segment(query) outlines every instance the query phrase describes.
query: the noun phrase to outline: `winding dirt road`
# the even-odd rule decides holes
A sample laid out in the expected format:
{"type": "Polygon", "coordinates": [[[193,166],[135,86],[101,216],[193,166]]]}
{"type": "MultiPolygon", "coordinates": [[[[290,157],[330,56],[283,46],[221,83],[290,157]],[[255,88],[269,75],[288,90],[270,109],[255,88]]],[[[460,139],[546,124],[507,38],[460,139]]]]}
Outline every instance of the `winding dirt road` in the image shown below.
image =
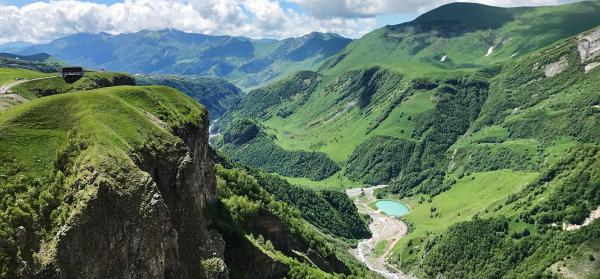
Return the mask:
{"type": "Polygon", "coordinates": [[[368,188],[360,188],[348,189],[346,192],[349,197],[354,199],[354,202],[360,213],[368,214],[373,219],[369,226],[373,236],[369,239],[365,239],[359,242],[358,247],[352,253],[370,269],[389,279],[398,279],[411,278],[385,262],[390,255],[393,248],[403,235],[407,234],[407,226],[400,220],[390,216],[381,213],[369,207],[368,203],[374,201],[373,191],[387,186],[388,185],[381,185],[368,188]],[[376,244],[383,240],[389,240],[381,256],[374,255],[373,251],[376,244]]]}
{"type": "Polygon", "coordinates": [[[38,80],[47,79],[52,77],[41,77],[43,78],[25,79],[17,80],[0,86],[0,94],[5,94],[10,93],[10,89],[13,87],[26,82],[38,80]]]}
{"type": "Polygon", "coordinates": [[[24,103],[29,100],[17,94],[11,94],[11,88],[18,85],[31,81],[45,79],[52,77],[42,77],[44,78],[27,79],[23,79],[14,81],[0,86],[0,111],[3,111],[20,104],[24,103]]]}

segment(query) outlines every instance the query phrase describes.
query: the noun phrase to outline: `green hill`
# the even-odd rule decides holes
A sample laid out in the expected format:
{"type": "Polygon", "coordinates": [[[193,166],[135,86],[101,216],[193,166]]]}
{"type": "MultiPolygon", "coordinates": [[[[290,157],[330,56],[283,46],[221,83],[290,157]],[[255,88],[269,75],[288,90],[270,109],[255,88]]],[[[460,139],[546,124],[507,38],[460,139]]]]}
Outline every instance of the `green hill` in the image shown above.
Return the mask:
{"type": "Polygon", "coordinates": [[[94,89],[98,88],[123,85],[135,85],[135,79],[130,75],[122,73],[98,72],[86,72],[83,77],[74,81],[68,81],[61,77],[57,76],[44,79],[39,79],[30,81],[17,85],[11,89],[12,92],[31,100],[36,98],[70,92],[94,89]]]}
{"type": "Polygon", "coordinates": [[[349,199],[341,193],[312,191],[293,187],[275,176],[225,163],[225,159],[219,159],[228,169],[218,166],[215,174],[208,139],[208,112],[193,99],[171,88],[159,86],[116,86],[40,97],[0,113],[0,176],[0,278],[26,277],[87,276],[111,277],[160,274],[187,277],[252,276],[303,278],[310,276],[322,277],[334,274],[374,277],[347,253],[348,244],[320,232],[313,224],[333,235],[354,238],[367,234],[366,226],[349,199]],[[135,271],[112,267],[120,265],[135,266],[135,271]],[[355,222],[352,226],[344,226],[349,218],[355,222]],[[308,215],[300,214],[296,208],[303,208],[308,215]],[[157,256],[167,260],[156,262],[157,256]]]}
{"type": "Polygon", "coordinates": [[[572,36],[599,25],[600,1],[584,1],[567,5],[527,8],[502,8],[470,3],[454,3],[445,5],[424,14],[413,21],[403,24],[387,26],[376,30],[353,42],[344,49],[324,63],[321,68],[325,73],[338,74],[350,70],[362,68],[366,65],[378,65],[393,69],[411,77],[419,76],[433,72],[441,72],[472,69],[508,61],[513,61],[519,57],[561,39],[572,36]]]}
{"type": "Polygon", "coordinates": [[[195,99],[206,107],[209,112],[210,119],[217,119],[241,100],[242,94],[241,90],[232,84],[224,80],[212,78],[204,78],[183,76],[165,75],[158,76],[152,75],[138,75],[135,77],[137,85],[159,85],[168,86],[176,89],[195,99]]]}
{"type": "Polygon", "coordinates": [[[142,31],[128,34],[110,35],[105,33],[97,34],[78,34],[58,39],[47,44],[30,46],[19,52],[24,54],[47,53],[67,62],[95,69],[104,68],[108,70],[147,74],[170,74],[195,75],[224,78],[244,89],[253,88],[284,76],[295,71],[315,69],[319,63],[333,55],[348,44],[351,40],[334,34],[314,32],[301,37],[278,40],[255,40],[244,37],[216,36],[181,32],[173,29],[156,31],[142,31]]]}
{"type": "MultiPolygon", "coordinates": [[[[427,13],[408,23],[379,29],[354,42],[323,64],[319,72],[301,72],[268,86],[250,92],[243,102],[226,117],[233,118],[251,118],[258,122],[271,137],[273,143],[287,151],[323,152],[345,169],[327,182],[330,186],[341,186],[346,177],[366,183],[387,183],[403,172],[418,172],[408,189],[420,184],[425,192],[436,192],[447,187],[438,185],[443,181],[443,173],[430,172],[439,159],[476,121],[492,87],[491,81],[505,63],[510,64],[553,42],[579,33],[599,24],[600,2],[594,1],[547,7],[525,8],[498,8],[478,4],[460,3],[446,5],[427,13]],[[494,49],[489,56],[484,56],[492,45],[494,49]],[[445,54],[450,60],[438,61],[445,54]],[[424,180],[437,186],[425,186],[424,180]]],[[[533,156],[522,150],[513,152],[503,147],[492,152],[500,152],[505,160],[517,160],[519,167],[533,168],[525,159],[533,156]]],[[[224,129],[229,121],[224,119],[218,125],[224,129]]],[[[265,157],[263,153],[248,156],[265,157]]],[[[295,181],[311,185],[310,181],[295,181]]]]}
{"type": "Polygon", "coordinates": [[[156,87],[145,88],[131,87],[117,87],[79,93],[61,94],[37,99],[18,106],[0,114],[0,141],[3,148],[0,152],[0,190],[2,194],[0,221],[1,225],[0,265],[1,276],[7,278],[40,272],[43,267],[47,268],[46,273],[54,273],[52,265],[72,274],[83,274],[90,263],[87,257],[99,250],[110,249],[96,237],[97,228],[104,228],[107,234],[110,230],[110,221],[98,219],[96,214],[111,214],[107,208],[93,206],[94,202],[107,198],[115,202],[110,206],[121,210],[121,218],[144,218],[127,208],[127,204],[135,205],[144,200],[143,195],[149,189],[144,187],[143,173],[136,164],[138,156],[151,150],[172,150],[182,140],[169,131],[186,124],[202,127],[205,110],[194,101],[171,89],[156,87]],[[91,246],[78,245],[78,251],[72,251],[68,248],[77,241],[77,237],[83,237],[92,242],[91,246]],[[62,231],[64,238],[59,238],[57,232],[64,224],[71,224],[71,229],[62,231]],[[36,271],[22,267],[28,263],[38,266],[36,271]],[[95,219],[95,227],[89,231],[85,228],[93,228],[85,222],[95,219]],[[66,264],[61,258],[77,259],[66,264]]]}
{"type": "Polygon", "coordinates": [[[20,79],[32,79],[37,78],[48,77],[53,76],[53,74],[17,68],[10,68],[0,67],[0,85],[5,85],[20,79]]]}
{"type": "Polygon", "coordinates": [[[29,55],[24,56],[7,53],[0,53],[0,67],[17,68],[25,69],[42,72],[48,73],[59,72],[61,67],[65,64],[57,59],[45,53],[41,53],[29,55]]]}

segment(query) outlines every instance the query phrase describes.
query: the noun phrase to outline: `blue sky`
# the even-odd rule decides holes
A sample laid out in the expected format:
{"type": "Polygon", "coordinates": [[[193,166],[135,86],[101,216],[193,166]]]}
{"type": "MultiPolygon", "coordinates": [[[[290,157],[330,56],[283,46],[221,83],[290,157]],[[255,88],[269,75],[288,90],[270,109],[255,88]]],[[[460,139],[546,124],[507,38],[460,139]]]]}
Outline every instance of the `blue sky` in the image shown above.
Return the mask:
{"type": "MultiPolygon", "coordinates": [[[[106,32],[112,34],[136,32],[144,29],[153,30],[172,28],[188,32],[221,35],[245,36],[257,38],[281,38],[299,36],[315,31],[336,33],[351,38],[357,38],[379,27],[390,24],[397,24],[411,20],[420,14],[441,5],[453,2],[452,0],[86,0],[49,0],[0,0],[0,44],[18,41],[41,43],[65,36],[82,32],[93,33],[106,32]]],[[[542,5],[553,5],[576,0],[465,0],[499,6],[542,5]]]]}

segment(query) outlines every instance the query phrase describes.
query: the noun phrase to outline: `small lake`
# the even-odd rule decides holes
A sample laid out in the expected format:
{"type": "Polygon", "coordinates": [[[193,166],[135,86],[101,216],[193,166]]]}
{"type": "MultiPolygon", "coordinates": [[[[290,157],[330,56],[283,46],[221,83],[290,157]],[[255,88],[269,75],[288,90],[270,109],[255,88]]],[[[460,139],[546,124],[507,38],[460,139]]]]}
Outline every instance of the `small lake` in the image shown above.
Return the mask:
{"type": "Polygon", "coordinates": [[[407,206],[397,201],[382,200],[376,202],[376,206],[381,210],[387,215],[394,216],[399,217],[397,216],[402,216],[408,213],[409,210],[407,206]]]}

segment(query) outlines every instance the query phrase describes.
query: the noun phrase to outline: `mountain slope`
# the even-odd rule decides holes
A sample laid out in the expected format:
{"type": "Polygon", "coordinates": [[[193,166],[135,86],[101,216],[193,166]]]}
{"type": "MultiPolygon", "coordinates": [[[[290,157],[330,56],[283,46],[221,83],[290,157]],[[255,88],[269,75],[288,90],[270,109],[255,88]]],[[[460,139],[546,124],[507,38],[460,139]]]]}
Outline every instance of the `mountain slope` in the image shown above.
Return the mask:
{"type": "Polygon", "coordinates": [[[321,33],[312,33],[302,37],[279,40],[254,40],[243,37],[215,36],[189,33],[169,29],[158,31],[142,31],[129,34],[111,35],[103,33],[99,34],[79,34],[57,39],[47,44],[31,46],[20,52],[26,54],[45,52],[72,64],[78,64],[92,68],[105,68],[110,70],[134,73],[158,73],[223,77],[243,88],[251,88],[301,69],[314,69],[322,61],[328,58],[347,45],[351,40],[333,34],[321,33]]]}
{"type": "Polygon", "coordinates": [[[240,89],[236,87],[232,84],[224,80],[209,78],[198,78],[182,76],[163,75],[159,76],[151,75],[138,75],[135,77],[137,85],[157,85],[168,86],[177,89],[196,100],[205,106],[209,112],[210,119],[217,119],[229,109],[240,101],[243,94],[240,89]]]}
{"type": "Polygon", "coordinates": [[[88,276],[112,277],[145,276],[152,277],[167,273],[177,276],[226,272],[226,270],[211,270],[197,263],[211,259],[218,262],[224,255],[219,239],[207,229],[208,220],[202,215],[202,208],[216,198],[214,177],[209,176],[212,170],[208,151],[206,111],[193,100],[174,90],[162,87],[113,87],[92,91],[57,95],[34,100],[0,114],[0,142],[4,147],[0,153],[0,165],[2,198],[0,219],[2,239],[0,251],[0,264],[3,277],[43,276],[52,277],[64,274],[75,277],[88,276]],[[189,176],[181,177],[175,174],[182,170],[188,171],[189,176]],[[178,191],[170,191],[170,185],[179,185],[178,191]],[[170,215],[180,211],[192,214],[170,215]],[[185,161],[184,157],[195,159],[185,161]]]}
{"type": "MultiPolygon", "coordinates": [[[[381,198],[400,199],[410,206],[410,212],[403,218],[412,228],[396,245],[387,262],[415,276],[425,278],[482,278],[497,277],[516,278],[568,276],[575,272],[585,278],[596,278],[600,221],[590,215],[599,210],[600,93],[600,29],[596,27],[545,46],[537,46],[528,53],[479,65],[444,69],[425,61],[415,65],[415,72],[406,72],[393,65],[357,64],[336,74],[337,66],[317,72],[302,72],[266,87],[250,92],[245,100],[219,124],[226,132],[229,123],[250,118],[272,139],[270,143],[289,151],[323,152],[343,167],[342,172],[325,179],[325,186],[349,187],[344,177],[366,183],[391,185],[377,192],[381,198]]],[[[288,180],[312,186],[324,183],[293,178],[288,180]]],[[[265,157],[262,152],[248,157],[265,157]]],[[[558,7],[570,11],[573,5],[558,7]]],[[[491,17],[499,9],[490,9],[491,17]]],[[[495,24],[486,20],[485,25],[495,24]]],[[[521,11],[536,11],[528,8],[521,11]]]]}
{"type": "Polygon", "coordinates": [[[348,245],[322,233],[301,216],[296,207],[312,208],[310,221],[331,233],[353,238],[369,233],[350,200],[341,193],[320,193],[310,190],[296,189],[277,177],[237,166],[218,167],[215,175],[211,148],[208,144],[208,112],[193,99],[171,88],[160,86],[118,86],[99,89],[40,97],[0,113],[0,183],[0,278],[41,277],[142,277],[194,278],[261,277],[265,276],[294,278],[327,277],[339,274],[374,277],[347,254],[348,245]],[[285,196],[310,193],[311,205],[288,205],[285,196]],[[350,218],[355,226],[340,227],[350,218]],[[326,211],[314,210],[324,206],[326,211]],[[268,186],[274,194],[266,191],[268,186]]]}
{"type": "Polygon", "coordinates": [[[47,54],[43,53],[34,54],[25,56],[8,53],[0,53],[0,67],[18,68],[31,70],[43,72],[48,73],[55,72],[59,72],[61,67],[65,64],[57,59],[47,54]]]}
{"type": "Polygon", "coordinates": [[[512,60],[563,38],[575,35],[600,24],[600,20],[597,15],[600,11],[600,1],[586,1],[566,5],[529,8],[503,8],[471,3],[454,3],[445,5],[424,14],[413,21],[397,25],[387,26],[374,31],[355,41],[325,63],[322,68],[325,72],[337,74],[366,65],[378,65],[388,67],[408,75],[418,76],[425,73],[462,69],[470,69],[512,60]]]}
{"type": "MultiPolygon", "coordinates": [[[[439,159],[476,121],[488,97],[491,80],[501,69],[502,64],[515,62],[529,52],[545,47],[547,43],[574,35],[600,23],[600,1],[594,1],[547,7],[525,8],[498,8],[478,4],[460,3],[446,5],[425,14],[409,23],[379,29],[354,42],[324,63],[319,72],[298,73],[271,85],[250,92],[241,104],[227,116],[231,119],[250,118],[258,122],[271,137],[273,143],[287,151],[300,151],[323,152],[344,168],[331,183],[340,185],[346,177],[366,183],[388,183],[404,172],[415,174],[405,190],[421,184],[420,191],[435,193],[449,186],[442,186],[443,173],[439,159]],[[448,56],[444,63],[432,55],[435,51],[448,56]],[[493,43],[495,48],[489,56],[484,55],[493,43]]],[[[505,160],[531,156],[522,150],[505,155],[505,160]]],[[[223,129],[231,121],[225,120],[218,124],[223,129]]],[[[557,68],[563,67],[558,61],[554,61],[557,68]]],[[[265,154],[254,154],[259,157],[265,154]]]]}

